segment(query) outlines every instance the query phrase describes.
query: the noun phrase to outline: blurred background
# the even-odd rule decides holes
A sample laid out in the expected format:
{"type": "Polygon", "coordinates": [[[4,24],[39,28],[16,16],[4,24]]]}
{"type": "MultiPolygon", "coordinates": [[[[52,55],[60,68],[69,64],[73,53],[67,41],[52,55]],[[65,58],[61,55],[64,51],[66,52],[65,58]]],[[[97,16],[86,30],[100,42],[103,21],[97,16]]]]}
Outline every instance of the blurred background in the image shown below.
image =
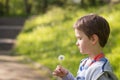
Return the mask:
{"type": "MultiPolygon", "coordinates": [[[[95,13],[102,16],[106,18],[110,25],[111,31],[111,32],[108,43],[104,49],[104,52],[107,58],[109,59],[115,73],[120,80],[120,67],[119,69],[120,64],[119,59],[120,61],[120,45],[119,47],[120,41],[120,17],[119,19],[120,13],[120,0],[0,0],[0,48],[1,54],[5,54],[14,56],[17,55],[23,56],[28,59],[28,58],[33,61],[37,63],[46,67],[52,72],[55,68],[60,62],[57,58],[61,55],[64,55],[64,60],[61,64],[72,72],[75,77],[78,69],[79,63],[82,58],[86,57],[86,55],[81,55],[75,44],[76,43],[76,39],[74,34],[74,30],[72,27],[76,20],[82,16],[91,13],[95,13]]],[[[49,76],[51,80],[55,80],[57,79],[50,74],[49,76]]]]}

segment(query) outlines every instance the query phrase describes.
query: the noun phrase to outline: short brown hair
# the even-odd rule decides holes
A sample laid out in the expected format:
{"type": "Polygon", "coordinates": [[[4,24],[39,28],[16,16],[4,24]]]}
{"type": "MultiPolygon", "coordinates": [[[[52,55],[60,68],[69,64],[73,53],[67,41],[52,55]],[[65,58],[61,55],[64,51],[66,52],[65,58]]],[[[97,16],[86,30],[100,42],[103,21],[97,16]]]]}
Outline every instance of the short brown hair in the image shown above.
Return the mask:
{"type": "Polygon", "coordinates": [[[89,38],[94,34],[96,34],[97,35],[99,39],[99,45],[100,43],[101,47],[104,47],[107,42],[110,32],[110,28],[108,22],[105,20],[106,19],[102,17],[95,14],[90,14],[85,16],[84,16],[77,20],[77,21],[74,25],[73,27],[76,29],[83,31],[89,38]]]}

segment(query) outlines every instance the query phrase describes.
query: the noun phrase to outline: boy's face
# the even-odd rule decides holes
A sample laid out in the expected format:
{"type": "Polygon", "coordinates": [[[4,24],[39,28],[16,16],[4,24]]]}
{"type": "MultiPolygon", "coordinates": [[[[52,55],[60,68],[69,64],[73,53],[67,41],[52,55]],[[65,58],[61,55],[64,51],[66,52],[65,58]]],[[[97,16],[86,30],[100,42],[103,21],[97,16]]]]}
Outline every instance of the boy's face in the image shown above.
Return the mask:
{"type": "Polygon", "coordinates": [[[91,51],[93,46],[92,41],[92,40],[88,38],[88,37],[84,32],[77,29],[75,29],[75,35],[77,39],[76,45],[77,45],[80,51],[80,53],[85,54],[89,54],[91,51]]]}

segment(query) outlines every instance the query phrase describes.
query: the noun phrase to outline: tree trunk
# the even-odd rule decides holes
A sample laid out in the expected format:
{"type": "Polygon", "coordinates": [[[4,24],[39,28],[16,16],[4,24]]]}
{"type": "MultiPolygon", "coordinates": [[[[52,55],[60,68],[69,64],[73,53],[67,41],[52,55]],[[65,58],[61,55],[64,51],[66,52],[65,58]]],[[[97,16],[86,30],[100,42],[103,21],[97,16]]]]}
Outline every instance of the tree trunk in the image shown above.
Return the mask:
{"type": "Polygon", "coordinates": [[[91,6],[95,6],[96,4],[96,0],[90,0],[90,4],[91,6]]]}
{"type": "Polygon", "coordinates": [[[45,13],[47,9],[48,5],[48,1],[47,0],[43,0],[42,2],[41,9],[43,13],[45,13]]]}
{"type": "Polygon", "coordinates": [[[5,3],[5,14],[8,15],[9,15],[9,0],[6,0],[5,3]]]}
{"type": "Polygon", "coordinates": [[[0,16],[3,16],[4,14],[4,6],[2,2],[0,2],[0,16]]]}
{"type": "Polygon", "coordinates": [[[84,0],[81,0],[81,6],[84,7],[85,5],[85,4],[84,0]]]}
{"type": "Polygon", "coordinates": [[[31,9],[32,5],[30,4],[29,4],[28,0],[24,0],[25,8],[26,14],[30,14],[31,13],[31,9]]]}

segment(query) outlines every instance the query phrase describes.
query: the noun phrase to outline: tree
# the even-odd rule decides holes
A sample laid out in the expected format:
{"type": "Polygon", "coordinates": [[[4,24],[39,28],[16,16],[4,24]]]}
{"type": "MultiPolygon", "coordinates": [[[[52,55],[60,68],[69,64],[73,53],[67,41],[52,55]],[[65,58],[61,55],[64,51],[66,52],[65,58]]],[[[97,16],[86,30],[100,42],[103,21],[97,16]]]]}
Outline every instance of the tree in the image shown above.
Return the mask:
{"type": "Polygon", "coordinates": [[[42,0],[41,5],[41,12],[45,13],[48,7],[48,0],[42,0]]]}
{"type": "Polygon", "coordinates": [[[28,0],[24,0],[25,8],[26,14],[30,14],[31,12],[32,5],[30,4],[28,0]]]}
{"type": "Polygon", "coordinates": [[[0,16],[3,16],[4,14],[4,8],[3,10],[4,6],[2,2],[0,2],[0,16]]]}

